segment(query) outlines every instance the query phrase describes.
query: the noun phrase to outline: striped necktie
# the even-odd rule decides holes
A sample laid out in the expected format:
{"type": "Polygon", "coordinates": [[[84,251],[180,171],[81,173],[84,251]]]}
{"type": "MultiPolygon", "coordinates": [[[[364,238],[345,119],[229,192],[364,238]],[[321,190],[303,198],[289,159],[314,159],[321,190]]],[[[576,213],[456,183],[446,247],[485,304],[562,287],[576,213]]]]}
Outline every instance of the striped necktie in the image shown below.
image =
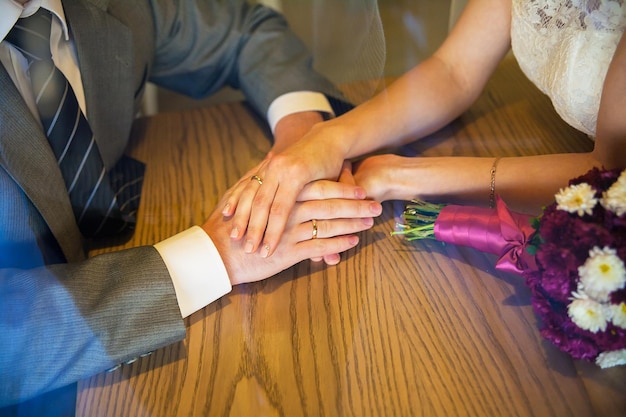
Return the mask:
{"type": "Polygon", "coordinates": [[[30,78],[37,107],[44,130],[62,173],[78,225],[84,236],[89,237],[114,235],[126,230],[134,228],[143,178],[144,165],[140,162],[125,156],[107,173],[91,129],[80,108],[70,84],[52,60],[50,48],[50,35],[52,14],[41,7],[33,16],[19,19],[5,39],[21,51],[28,60],[30,78]]]}

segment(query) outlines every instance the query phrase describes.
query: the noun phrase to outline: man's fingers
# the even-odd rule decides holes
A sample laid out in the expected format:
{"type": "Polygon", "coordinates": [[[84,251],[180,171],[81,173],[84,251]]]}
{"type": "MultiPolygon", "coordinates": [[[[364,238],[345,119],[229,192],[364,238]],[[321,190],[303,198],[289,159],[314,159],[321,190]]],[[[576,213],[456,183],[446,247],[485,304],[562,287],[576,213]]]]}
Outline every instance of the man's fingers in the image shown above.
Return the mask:
{"type": "Polygon", "coordinates": [[[330,238],[320,238],[312,240],[311,239],[303,241],[295,245],[295,250],[297,251],[297,255],[301,260],[313,258],[323,258],[327,256],[332,260],[334,255],[344,252],[354,247],[358,244],[359,240],[358,236],[352,235],[344,235],[330,238]]]}
{"type": "Polygon", "coordinates": [[[340,261],[341,259],[340,254],[336,253],[337,254],[332,254],[324,256],[323,259],[326,264],[330,266],[335,265],[337,265],[340,261]]]}
{"type": "Polygon", "coordinates": [[[382,212],[382,205],[378,202],[370,200],[329,199],[327,200],[312,200],[300,203],[295,206],[291,218],[292,224],[302,223],[314,219],[320,220],[325,219],[341,219],[364,218],[370,218],[379,216],[382,212]]]}
{"type": "Polygon", "coordinates": [[[305,222],[297,226],[297,241],[321,239],[344,235],[354,234],[371,228],[374,224],[373,218],[370,217],[366,218],[331,219],[323,220],[318,220],[305,222]]]}
{"type": "Polygon", "coordinates": [[[340,261],[341,259],[340,254],[329,254],[331,255],[326,255],[322,257],[317,257],[309,259],[313,262],[320,262],[323,260],[326,265],[331,266],[337,265],[340,261]]]}

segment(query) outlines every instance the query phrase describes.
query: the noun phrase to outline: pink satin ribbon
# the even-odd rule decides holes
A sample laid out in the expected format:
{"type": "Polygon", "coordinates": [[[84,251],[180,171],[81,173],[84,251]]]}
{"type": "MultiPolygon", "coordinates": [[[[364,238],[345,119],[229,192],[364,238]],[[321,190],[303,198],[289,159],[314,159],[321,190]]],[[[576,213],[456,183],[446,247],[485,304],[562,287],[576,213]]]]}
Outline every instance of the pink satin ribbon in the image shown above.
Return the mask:
{"type": "Polygon", "coordinates": [[[496,209],[491,209],[469,206],[448,205],[442,209],[434,225],[434,232],[437,240],[448,243],[471,247],[484,252],[500,256],[495,267],[499,270],[520,274],[531,268],[536,268],[535,258],[527,252],[527,246],[535,230],[531,225],[530,220],[532,216],[519,213],[511,212],[501,198],[496,196],[496,209]]]}

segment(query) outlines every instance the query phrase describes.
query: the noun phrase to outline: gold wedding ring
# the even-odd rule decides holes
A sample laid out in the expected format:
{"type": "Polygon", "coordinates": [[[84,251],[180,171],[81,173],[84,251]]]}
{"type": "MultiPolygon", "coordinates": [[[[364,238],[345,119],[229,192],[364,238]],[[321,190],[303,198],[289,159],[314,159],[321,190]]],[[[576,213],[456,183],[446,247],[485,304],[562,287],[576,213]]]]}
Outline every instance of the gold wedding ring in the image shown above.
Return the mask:
{"type": "Polygon", "coordinates": [[[316,239],[318,234],[317,221],[314,219],[312,219],[312,228],[313,226],[312,233],[312,239],[316,239]]]}
{"type": "Polygon", "coordinates": [[[260,184],[258,185],[262,185],[263,184],[263,180],[257,175],[253,175],[251,178],[251,180],[255,180],[260,184]]]}

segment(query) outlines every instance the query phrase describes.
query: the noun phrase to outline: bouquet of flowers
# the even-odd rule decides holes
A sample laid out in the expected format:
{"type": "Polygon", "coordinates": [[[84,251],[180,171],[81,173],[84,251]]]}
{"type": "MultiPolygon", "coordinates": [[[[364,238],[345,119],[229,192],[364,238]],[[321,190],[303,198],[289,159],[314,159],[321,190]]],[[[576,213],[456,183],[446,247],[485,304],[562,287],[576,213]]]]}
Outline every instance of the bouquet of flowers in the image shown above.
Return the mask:
{"type": "Polygon", "coordinates": [[[526,284],[531,290],[533,310],[542,320],[541,335],[575,359],[593,361],[602,368],[626,364],[626,171],[593,169],[586,174],[570,181],[569,186],[556,194],[554,203],[544,209],[538,218],[510,211],[498,196],[495,209],[429,203],[418,200],[407,206],[403,216],[405,221],[394,234],[404,235],[408,240],[433,239],[443,242],[472,247],[481,251],[498,255],[497,269],[522,274],[526,284]]]}

